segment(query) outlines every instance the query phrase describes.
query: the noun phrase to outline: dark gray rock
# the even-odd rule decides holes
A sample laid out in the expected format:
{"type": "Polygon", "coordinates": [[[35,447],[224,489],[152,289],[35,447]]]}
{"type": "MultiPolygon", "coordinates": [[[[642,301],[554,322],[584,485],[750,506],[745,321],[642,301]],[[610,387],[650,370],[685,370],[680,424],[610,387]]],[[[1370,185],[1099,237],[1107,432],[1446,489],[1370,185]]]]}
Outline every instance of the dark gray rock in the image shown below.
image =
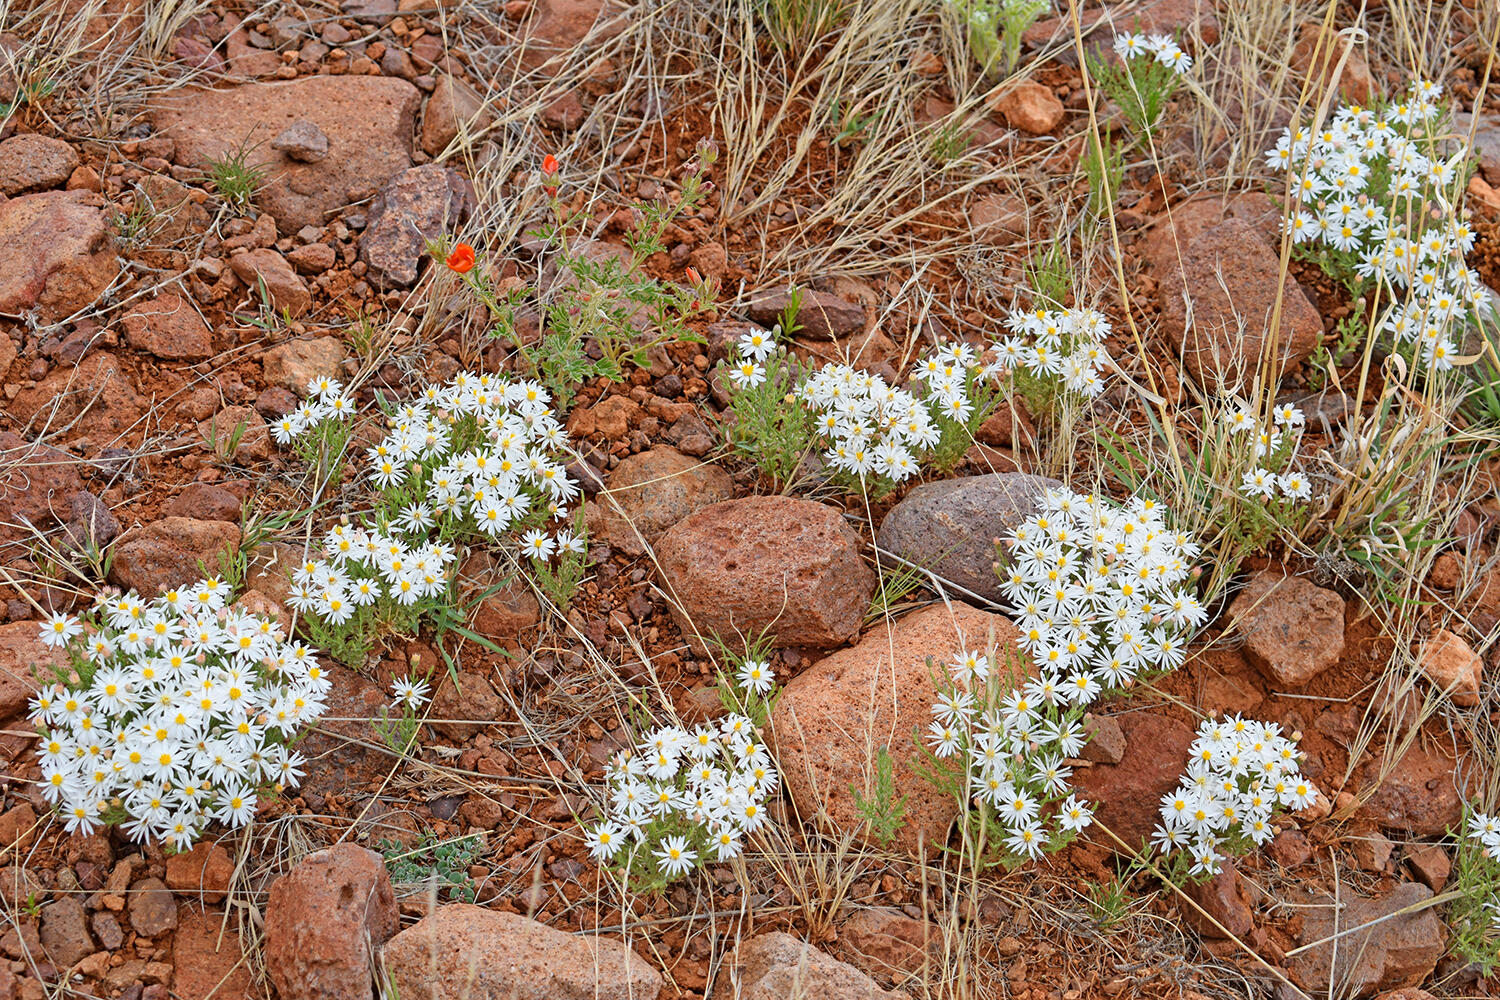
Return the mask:
{"type": "Polygon", "coordinates": [[[1030,515],[1045,490],[1064,486],[1056,480],[1024,473],[997,473],[928,483],[913,490],[886,515],[876,538],[882,553],[897,556],[928,569],[942,579],[989,600],[1001,602],[1000,580],[994,569],[997,556],[996,540],[1005,537],[1030,515]]]}

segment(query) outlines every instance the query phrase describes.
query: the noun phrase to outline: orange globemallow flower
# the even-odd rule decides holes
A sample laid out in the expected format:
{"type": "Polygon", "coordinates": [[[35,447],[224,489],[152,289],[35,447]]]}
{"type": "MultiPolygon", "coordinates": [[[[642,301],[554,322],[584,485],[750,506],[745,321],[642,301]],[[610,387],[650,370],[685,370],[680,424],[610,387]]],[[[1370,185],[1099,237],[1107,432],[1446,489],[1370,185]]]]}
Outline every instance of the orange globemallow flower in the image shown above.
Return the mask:
{"type": "Polygon", "coordinates": [[[549,153],[544,158],[542,164],[543,188],[549,196],[555,196],[557,192],[557,175],[561,166],[555,157],[549,153]]]}
{"type": "Polygon", "coordinates": [[[466,243],[458,243],[447,257],[445,262],[448,267],[457,273],[466,273],[471,270],[477,260],[473,247],[466,243]]]}

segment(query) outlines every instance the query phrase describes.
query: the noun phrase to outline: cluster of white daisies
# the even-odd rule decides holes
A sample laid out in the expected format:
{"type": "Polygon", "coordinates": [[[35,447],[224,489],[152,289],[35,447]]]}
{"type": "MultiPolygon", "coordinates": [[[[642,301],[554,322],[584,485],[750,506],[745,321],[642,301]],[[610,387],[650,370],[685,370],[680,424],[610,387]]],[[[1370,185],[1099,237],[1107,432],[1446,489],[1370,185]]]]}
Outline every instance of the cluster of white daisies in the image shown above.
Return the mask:
{"type": "Polygon", "coordinates": [[[1040,309],[1012,311],[1005,324],[1012,333],[995,345],[999,369],[1007,371],[1022,367],[1034,376],[1056,379],[1068,390],[1089,398],[1097,397],[1104,389],[1103,373],[1113,364],[1104,342],[1112,330],[1106,317],[1096,310],[1084,308],[1050,310],[1040,309]]]}
{"type": "Polygon", "coordinates": [[[1171,36],[1158,33],[1145,34],[1132,32],[1116,34],[1113,46],[1115,52],[1123,61],[1138,58],[1152,58],[1179,76],[1185,75],[1192,68],[1193,60],[1171,36]]]}
{"type": "Polygon", "coordinates": [[[1030,670],[971,651],[944,668],[926,740],[935,757],[963,757],[965,784],[973,802],[993,813],[1004,826],[1006,847],[1016,857],[1034,857],[1051,842],[1050,822],[1063,831],[1079,831],[1092,820],[1091,810],[1071,794],[1067,758],[1076,757],[1087,739],[1082,720],[1088,706],[1108,692],[1128,685],[1144,670],[1172,670],[1182,662],[1188,640],[1207,614],[1190,589],[1191,563],[1200,550],[1190,537],[1168,531],[1155,504],[1137,498],[1124,506],[1062,489],[1045,492],[1036,511],[1009,536],[1002,588],[1017,615],[1019,644],[1030,670]]]}
{"type": "Polygon", "coordinates": [[[1017,617],[1021,645],[1038,674],[1027,688],[1035,691],[1034,704],[1056,700],[1085,707],[1106,691],[1126,686],[1142,671],[1173,670],[1182,663],[1187,642],[1208,616],[1191,587],[1192,562],[1201,549],[1190,536],[1169,530],[1157,503],[1137,497],[1122,506],[1106,498],[1057,489],[1044,493],[1037,512],[1020,525],[1005,542],[1007,550],[1001,588],[1017,617]]]}
{"type": "Polygon", "coordinates": [[[807,377],[797,390],[799,398],[813,412],[817,436],[825,445],[824,459],[834,468],[860,478],[873,475],[900,482],[919,472],[920,456],[931,449],[942,436],[928,403],[905,390],[888,385],[882,377],[847,365],[829,363],[807,377]]]}
{"type": "Polygon", "coordinates": [[[1191,853],[1191,874],[1212,876],[1220,871],[1225,854],[1250,844],[1261,846],[1275,835],[1270,821],[1277,808],[1301,810],[1317,802],[1318,790],[1301,774],[1296,735],[1284,736],[1278,725],[1231,716],[1222,720],[1208,719],[1201,724],[1189,752],[1187,766],[1179,787],[1160,801],[1161,822],[1153,837],[1153,845],[1163,854],[1184,851],[1191,853]]]}
{"type": "Polygon", "coordinates": [[[1302,410],[1290,403],[1279,405],[1272,410],[1272,425],[1268,428],[1261,423],[1254,409],[1242,406],[1227,415],[1225,421],[1232,435],[1251,435],[1251,467],[1243,475],[1240,490],[1248,497],[1270,500],[1276,498],[1293,501],[1311,499],[1311,483],[1307,475],[1293,468],[1305,420],[1302,410]],[[1284,470],[1278,472],[1266,467],[1273,461],[1284,470]]]}
{"type": "Polygon", "coordinates": [[[306,763],[290,746],[299,733],[322,715],[332,681],[312,648],[286,639],[278,623],[228,606],[230,591],[221,580],[208,579],[145,602],[135,594],[99,597],[89,622],[57,614],[42,624],[41,641],[67,652],[87,668],[43,688],[31,702],[31,719],[38,725],[42,794],[58,808],[69,832],[89,833],[108,823],[123,822],[126,834],[137,843],[154,838],[175,850],[189,847],[212,819],[237,828],[252,822],[261,789],[297,786],[306,763]]]}
{"type": "Polygon", "coordinates": [[[1064,761],[1077,756],[1087,739],[1079,710],[1073,711],[1057,678],[1041,678],[1016,686],[1017,671],[992,666],[990,657],[982,651],[965,651],[944,667],[926,741],[935,757],[945,760],[962,757],[964,786],[973,803],[992,812],[1003,826],[1005,849],[1017,858],[1036,858],[1052,840],[1049,821],[1063,831],[1076,832],[1092,823],[1092,808],[1071,794],[1071,770],[1064,761]]]}
{"type": "MultiPolygon", "coordinates": [[[[324,558],[307,560],[293,571],[288,605],[299,612],[312,615],[332,626],[344,625],[362,608],[383,600],[407,607],[422,599],[447,593],[454,552],[450,545],[427,541],[412,546],[398,537],[345,524],[337,524],[326,535],[323,541],[324,558]]],[[[408,529],[425,533],[428,525],[408,529]]]]}
{"type": "MultiPolygon", "coordinates": [[[[767,820],[766,801],[780,782],[765,746],[760,742],[750,718],[732,713],[715,724],[702,724],[690,730],[674,726],[661,727],[641,741],[634,752],[621,752],[611,764],[608,775],[609,797],[607,816],[586,834],[591,855],[598,861],[615,862],[623,850],[627,855],[626,868],[654,867],[664,878],[676,878],[706,860],[729,860],[742,852],[744,836],[761,828],[767,820]]],[[[773,679],[768,666],[757,662],[752,670],[757,687],[769,688],[773,679]]]]}
{"type": "Polygon", "coordinates": [[[1381,327],[1401,344],[1416,344],[1418,356],[1437,370],[1450,368],[1458,351],[1450,335],[1468,312],[1487,301],[1482,284],[1463,259],[1474,245],[1476,235],[1462,216],[1460,179],[1470,151],[1462,141],[1445,134],[1437,103],[1442,87],[1427,80],[1412,85],[1409,97],[1379,111],[1357,106],[1341,107],[1328,125],[1315,135],[1305,128],[1287,129],[1266,158],[1271,169],[1290,171],[1292,198],[1285,223],[1295,243],[1318,243],[1355,255],[1355,272],[1362,277],[1375,279],[1386,291],[1381,327]]]}
{"type": "MultiPolygon", "coordinates": [[[[394,520],[407,532],[423,532],[436,525],[457,522],[497,539],[524,523],[532,526],[521,541],[524,553],[544,560],[559,551],[582,551],[582,541],[566,531],[553,535],[536,526],[537,520],[567,521],[566,503],[579,496],[578,486],[567,474],[559,454],[568,444],[567,433],[551,411],[549,394],[540,384],[529,380],[512,380],[483,373],[461,372],[443,386],[427,386],[417,398],[398,405],[388,414],[389,432],[368,451],[371,479],[386,496],[395,499],[394,520]]],[[[352,407],[337,405],[347,400],[339,383],[322,379],[309,387],[314,396],[289,418],[289,436],[306,433],[320,421],[353,415],[352,407]]]]}

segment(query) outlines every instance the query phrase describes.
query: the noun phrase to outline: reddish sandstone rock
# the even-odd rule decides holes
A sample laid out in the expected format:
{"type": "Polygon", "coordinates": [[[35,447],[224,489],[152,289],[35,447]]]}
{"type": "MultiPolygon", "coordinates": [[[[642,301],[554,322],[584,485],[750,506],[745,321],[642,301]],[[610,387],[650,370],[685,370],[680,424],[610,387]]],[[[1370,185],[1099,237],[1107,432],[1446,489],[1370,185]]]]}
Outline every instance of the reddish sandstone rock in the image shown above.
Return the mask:
{"type": "Polygon", "coordinates": [[[226,850],[219,844],[204,840],[197,843],[190,851],[177,853],[167,858],[165,881],[166,886],[180,895],[196,898],[211,904],[221,901],[227,892],[234,869],[234,864],[226,850]]]}
{"type": "Polygon", "coordinates": [[[1049,88],[1030,80],[1023,80],[996,90],[985,98],[991,109],[1002,116],[1011,127],[1035,135],[1045,135],[1054,131],[1062,122],[1064,115],[1064,106],[1049,88]]]}
{"type": "Polygon", "coordinates": [[[912,730],[926,730],[934,695],[927,660],[949,661],[966,649],[984,648],[992,643],[1010,649],[1018,635],[1009,620],[954,601],[951,608],[938,604],[898,619],[890,629],[874,628],[856,645],[823,658],[786,684],[777,702],[770,733],[785,786],[804,819],[824,818],[840,831],[863,829],[850,785],[868,795],[873,777],[872,748],[888,746],[897,787],[906,795],[906,820],[895,841],[908,852],[934,854],[944,842],[957,810],[953,799],[921,778],[908,763],[919,757],[912,730]]]}
{"type": "Polygon", "coordinates": [[[305,313],[311,304],[311,295],[307,285],[295,272],[287,260],[274,250],[266,248],[256,248],[230,257],[229,264],[235,275],[251,290],[254,297],[258,300],[263,290],[271,305],[279,313],[285,312],[295,318],[305,313]]]}
{"type": "Polygon", "coordinates": [[[169,587],[187,585],[201,578],[200,561],[210,574],[215,572],[221,555],[232,553],[240,544],[241,532],[237,524],[220,521],[202,521],[179,517],[167,517],[127,532],[116,544],[110,579],[119,586],[138,591],[143,597],[150,599],[169,587]]]}
{"type": "Polygon", "coordinates": [[[1159,821],[1158,808],[1161,797],[1174,789],[1178,784],[1194,734],[1188,726],[1172,718],[1147,712],[1129,712],[1117,716],[1125,737],[1125,750],[1118,764],[1100,764],[1075,770],[1072,782],[1079,797],[1093,802],[1099,826],[1086,831],[1086,835],[1113,850],[1120,850],[1119,845],[1103,829],[1107,827],[1133,850],[1149,839],[1159,821]]]}
{"type": "Polygon", "coordinates": [[[105,203],[99,195],[85,191],[48,191],[0,201],[0,313],[19,313],[38,306],[43,319],[59,319],[91,304],[117,274],[105,203]]]}
{"type": "Polygon", "coordinates": [[[663,532],[702,507],[734,497],[733,479],[720,467],[693,459],[672,448],[661,446],[627,457],[607,476],[606,487],[586,509],[589,536],[631,556],[640,556],[663,532]]]}
{"type": "Polygon", "coordinates": [[[1439,690],[1449,694],[1456,704],[1472,706],[1478,704],[1482,679],[1483,659],[1459,636],[1445,629],[1438,629],[1421,647],[1418,659],[1422,671],[1439,690]]]}
{"type": "Polygon", "coordinates": [[[47,646],[40,641],[38,623],[33,621],[21,621],[0,626],[0,719],[14,718],[25,710],[28,698],[39,689],[40,683],[50,683],[56,680],[56,671],[68,669],[69,659],[63,651],[47,646]]]}
{"type": "Polygon", "coordinates": [[[266,422],[254,408],[249,406],[231,406],[223,409],[209,419],[200,423],[198,429],[200,438],[206,442],[212,442],[215,453],[228,458],[241,465],[248,465],[268,458],[271,450],[271,442],[266,422]]]}
{"type": "Polygon", "coordinates": [[[487,111],[482,96],[463,80],[444,73],[438,79],[424,110],[420,141],[423,151],[434,157],[442,153],[463,127],[471,135],[487,127],[493,120],[493,115],[487,111]]]}
{"type": "Polygon", "coordinates": [[[273,215],[282,235],[290,235],[306,225],[320,226],[351,201],[369,197],[395,174],[411,165],[410,143],[421,92],[399,77],[354,75],[311,75],[293,81],[254,83],[221,90],[184,88],[153,98],[148,111],[160,133],[175,140],[174,162],[192,168],[276,136],[300,120],[312,124],[328,138],[328,155],[315,162],[300,162],[266,144],[251,151],[250,161],[267,167],[266,185],[256,195],[256,204],[273,215]]]}
{"type": "Polygon", "coordinates": [[[1433,907],[1397,916],[1397,912],[1432,898],[1433,890],[1415,883],[1403,883],[1384,896],[1367,899],[1346,888],[1337,902],[1325,892],[1303,893],[1294,902],[1303,918],[1300,944],[1317,945],[1290,957],[1288,966],[1296,983],[1314,995],[1326,995],[1331,987],[1345,997],[1367,996],[1380,990],[1415,986],[1427,977],[1445,952],[1444,928],[1433,907]],[[1369,925],[1367,929],[1329,940],[1334,934],[1369,925]]]}
{"type": "MultiPolygon", "coordinates": [[[[28,523],[44,529],[61,522],[71,514],[71,497],[83,489],[76,458],[58,449],[45,445],[28,442],[13,432],[4,431],[0,433],[0,523],[23,525],[28,523]]],[[[7,530],[0,526],[0,537],[7,530]]]]}
{"type": "Polygon", "coordinates": [[[78,154],[69,144],[59,139],[32,133],[14,135],[0,143],[0,191],[9,196],[63,186],[80,163],[78,154]]]}
{"type": "Polygon", "coordinates": [[[267,384],[306,396],[308,383],[315,378],[342,378],[342,362],[348,353],[339,338],[327,336],[316,338],[293,340],[269,349],[262,359],[264,376],[267,384]]]}
{"type": "Polygon", "coordinates": [[[686,638],[696,646],[716,635],[730,642],[768,629],[779,645],[827,648],[843,643],[857,633],[875,588],[875,575],[860,557],[860,541],[835,508],[811,501],[781,496],[757,496],[708,505],[676,524],[662,536],[656,548],[674,619],[686,638]]]}
{"type": "Polygon", "coordinates": [[[403,1000],[656,1000],[664,985],[659,972],[620,941],[591,934],[570,934],[517,914],[501,912],[469,904],[444,905],[390,940],[384,949],[383,964],[403,1000]]]}
{"type": "Polygon", "coordinates": [[[714,995],[746,1000],[783,1000],[794,997],[817,998],[821,1000],[898,1000],[908,994],[883,989],[873,980],[854,966],[841,962],[808,943],[784,932],[770,932],[741,943],[719,973],[715,985],[714,995]]]}
{"type": "Polygon", "coordinates": [[[1417,740],[1382,778],[1382,754],[1373,751],[1371,759],[1357,771],[1352,790],[1377,786],[1361,808],[1361,815],[1371,820],[1383,829],[1422,837],[1443,835],[1461,819],[1464,796],[1454,759],[1448,751],[1426,746],[1417,740]]]}
{"type": "Polygon", "coordinates": [[[1298,690],[1338,661],[1344,650],[1344,602],[1337,593],[1320,588],[1305,579],[1275,571],[1263,571],[1252,578],[1238,594],[1229,608],[1230,619],[1238,621],[1239,630],[1245,637],[1247,659],[1284,690],[1298,690]]]}
{"type": "Polygon", "coordinates": [[[62,428],[89,436],[98,447],[114,445],[135,432],[149,405],[133,384],[130,376],[111,354],[94,351],[75,366],[60,366],[33,388],[20,391],[12,402],[11,414],[24,423],[28,432],[56,432],[62,428]]]}
{"type": "MultiPolygon", "coordinates": [[[[374,956],[399,928],[399,916],[391,883],[380,854],[345,842],[305,857],[292,871],[273,882],[265,916],[266,967],[280,997],[325,1000],[367,1000],[374,995],[372,975],[374,956]]],[[[417,996],[402,990],[402,997],[417,996]]]]}
{"type": "MultiPolygon", "coordinates": [[[[814,340],[836,340],[864,330],[866,320],[864,307],[832,294],[812,289],[803,289],[797,319],[801,327],[797,332],[798,337],[814,340]]],[[[768,328],[776,322],[790,303],[790,295],[787,289],[766,289],[754,293],[747,305],[747,313],[752,320],[768,328]]]]}
{"type": "Polygon", "coordinates": [[[1279,259],[1250,221],[1231,217],[1205,230],[1179,247],[1179,260],[1172,266],[1157,270],[1162,328],[1175,350],[1182,352],[1189,373],[1206,388],[1235,387],[1254,374],[1261,352],[1274,348],[1279,374],[1308,357],[1321,341],[1324,325],[1316,308],[1297,284],[1288,278],[1280,298],[1279,326],[1271,327],[1282,282],[1279,259]]]}
{"type": "Polygon", "coordinates": [[[203,319],[190,303],[173,292],[165,292],[155,297],[136,304],[121,319],[129,346],[166,360],[199,361],[213,354],[211,332],[203,319]]]}

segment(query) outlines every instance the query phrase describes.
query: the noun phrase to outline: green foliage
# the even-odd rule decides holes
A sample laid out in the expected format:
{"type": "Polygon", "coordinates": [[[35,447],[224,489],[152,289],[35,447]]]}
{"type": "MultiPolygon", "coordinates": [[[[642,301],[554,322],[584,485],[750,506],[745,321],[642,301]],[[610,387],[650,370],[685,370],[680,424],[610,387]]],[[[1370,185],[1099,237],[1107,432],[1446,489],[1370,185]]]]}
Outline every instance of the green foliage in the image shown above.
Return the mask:
{"type": "Polygon", "coordinates": [[[729,395],[732,420],[725,424],[726,441],[739,454],[753,461],[774,483],[783,488],[794,480],[801,464],[812,448],[814,425],[808,410],[800,405],[792,405],[801,368],[797,360],[779,346],[764,362],[765,378],[759,385],[737,389],[729,395]]]}
{"type": "Polygon", "coordinates": [[[782,686],[773,684],[767,692],[759,693],[740,684],[737,675],[746,662],[753,661],[769,665],[774,654],[774,637],[766,630],[745,642],[741,653],[715,637],[714,642],[727,666],[717,674],[717,689],[721,706],[728,712],[745,716],[758,728],[767,728],[782,686]]]}
{"type": "Polygon", "coordinates": [[[372,727],[386,747],[397,755],[415,754],[418,749],[416,740],[421,724],[421,719],[414,710],[403,705],[396,713],[388,706],[382,706],[381,715],[371,720],[372,727]]]}
{"type": "Polygon", "coordinates": [[[1071,292],[1073,280],[1072,265],[1066,244],[1059,236],[1033,253],[1024,266],[1025,280],[1036,301],[1032,305],[1043,308],[1063,308],[1071,292]]]}
{"type": "Polygon", "coordinates": [[[1365,298],[1359,298],[1354,301],[1353,312],[1336,322],[1334,347],[1321,343],[1315,349],[1308,362],[1309,374],[1309,387],[1316,391],[1321,390],[1327,383],[1327,373],[1330,366],[1345,365],[1367,332],[1367,325],[1364,314],[1365,298]]]}
{"type": "Polygon", "coordinates": [[[1475,363],[1464,370],[1470,381],[1470,387],[1461,406],[1461,412],[1474,424],[1492,431],[1500,430],[1500,314],[1491,306],[1479,324],[1480,344],[1480,357],[1475,363]]]}
{"type": "Polygon", "coordinates": [[[882,745],[877,751],[872,792],[868,797],[851,783],[850,792],[854,799],[856,809],[865,821],[871,833],[882,846],[888,846],[904,824],[907,795],[896,796],[893,763],[887,746],[882,745]]]}
{"type": "Polygon", "coordinates": [[[932,133],[928,141],[928,150],[931,158],[942,164],[946,164],[958,159],[965,153],[972,141],[971,133],[958,122],[949,121],[942,124],[932,133]]]}
{"type": "Polygon", "coordinates": [[[1096,55],[1088,55],[1087,62],[1090,74],[1106,97],[1118,106],[1138,137],[1147,135],[1159,124],[1168,103],[1179,85],[1180,78],[1174,69],[1147,55],[1122,60],[1122,65],[1115,66],[1096,55]]]}
{"type": "Polygon", "coordinates": [[[533,558],[530,562],[532,577],[550,604],[561,614],[565,615],[587,571],[586,504],[580,500],[573,518],[573,532],[586,544],[583,552],[565,552],[555,558],[555,566],[545,560],[533,558]]]}
{"type": "Polygon", "coordinates": [[[643,267],[648,258],[666,251],[665,232],[684,214],[702,203],[708,191],[708,172],[718,157],[717,146],[707,140],[698,142],[696,160],[689,164],[676,201],[638,205],[635,224],[625,238],[628,255],[599,255],[577,245],[590,215],[566,216],[556,196],[551,199],[554,222],[536,231],[556,252],[560,274],[558,299],[548,307],[546,316],[550,342],[544,334],[539,355],[513,337],[520,354],[539,372],[550,388],[582,373],[623,380],[625,363],[645,368],[651,348],[672,342],[704,342],[687,324],[711,306],[713,287],[700,280],[690,287],[660,281],[646,274],[643,267]],[[584,361],[568,343],[598,346],[597,364],[584,361]]]}
{"type": "Polygon", "coordinates": [[[1080,160],[1089,188],[1088,212],[1091,218],[1097,223],[1105,219],[1113,208],[1113,200],[1121,189],[1124,177],[1124,150],[1109,137],[1101,134],[1090,136],[1088,150],[1080,160]]]}
{"type": "Polygon", "coordinates": [[[483,840],[478,834],[444,841],[431,833],[424,833],[413,848],[408,848],[388,840],[381,841],[378,848],[385,858],[391,881],[399,887],[426,887],[438,893],[439,897],[455,902],[474,903],[477,891],[467,870],[483,853],[483,840]]]}
{"type": "Polygon", "coordinates": [[[985,75],[996,79],[1012,74],[1018,65],[1023,33],[1050,7],[1049,0],[947,0],[949,10],[958,18],[970,49],[985,75]]]}
{"type": "Polygon", "coordinates": [[[267,180],[267,171],[264,165],[251,162],[250,157],[257,145],[242,144],[218,157],[206,159],[204,180],[211,182],[218,195],[237,211],[244,212],[251,208],[256,196],[267,180]]]}
{"type": "Polygon", "coordinates": [[[897,568],[884,568],[881,572],[878,587],[865,618],[866,624],[884,620],[905,598],[923,585],[928,577],[920,567],[902,566],[897,568]]]}
{"type": "Polygon", "coordinates": [[[1475,811],[1472,805],[1466,804],[1463,818],[1456,831],[1449,831],[1456,843],[1455,855],[1447,890],[1454,897],[1445,914],[1452,933],[1448,951],[1466,963],[1479,965],[1483,976],[1488,977],[1500,959],[1500,929],[1497,925],[1497,895],[1500,891],[1500,862],[1489,855],[1481,842],[1465,833],[1470,829],[1470,819],[1475,811]]]}
{"type": "Polygon", "coordinates": [[[851,0],[757,0],[757,10],[761,21],[775,47],[785,53],[799,54],[815,46],[847,19],[852,6],[851,0]]]}
{"type": "Polygon", "coordinates": [[[858,104],[848,105],[836,99],[832,106],[832,117],[839,127],[834,140],[835,145],[843,146],[864,141],[865,133],[880,121],[885,109],[878,107],[872,111],[861,113],[858,104]]]}
{"type": "Polygon", "coordinates": [[[935,422],[940,430],[940,436],[932,451],[932,461],[937,470],[946,475],[951,474],[963,461],[968,450],[975,442],[975,435],[980,426],[991,416],[1002,401],[1003,395],[992,378],[984,377],[982,368],[977,366],[968,370],[965,376],[966,393],[972,405],[971,413],[962,420],[951,419],[945,414],[938,416],[935,422]]]}

